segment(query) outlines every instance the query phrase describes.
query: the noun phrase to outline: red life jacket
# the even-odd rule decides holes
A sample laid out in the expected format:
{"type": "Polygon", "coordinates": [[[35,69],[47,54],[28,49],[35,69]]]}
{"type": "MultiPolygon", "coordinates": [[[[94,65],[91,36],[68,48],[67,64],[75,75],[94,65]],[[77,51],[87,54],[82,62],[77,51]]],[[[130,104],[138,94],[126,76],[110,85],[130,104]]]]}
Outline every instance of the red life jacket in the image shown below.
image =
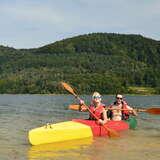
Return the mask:
{"type": "Polygon", "coordinates": [[[128,110],[126,101],[123,101],[122,108],[122,109],[126,109],[122,111],[122,119],[125,120],[129,119],[129,110],[128,112],[127,108],[128,110]]]}
{"type": "MultiPolygon", "coordinates": [[[[94,105],[92,105],[88,108],[90,109],[92,113],[94,113],[95,116],[99,119],[103,119],[103,118],[102,114],[105,106],[102,104],[98,107],[96,108],[95,109],[94,105]]],[[[95,120],[96,119],[90,112],[89,119],[91,120],[95,120]]]]}

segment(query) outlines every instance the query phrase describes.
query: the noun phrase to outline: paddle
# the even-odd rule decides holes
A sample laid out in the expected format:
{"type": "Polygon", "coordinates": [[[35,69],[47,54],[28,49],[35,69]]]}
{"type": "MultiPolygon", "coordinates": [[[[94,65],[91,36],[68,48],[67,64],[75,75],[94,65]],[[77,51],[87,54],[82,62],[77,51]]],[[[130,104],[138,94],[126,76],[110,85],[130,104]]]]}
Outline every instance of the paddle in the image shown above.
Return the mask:
{"type": "MultiPolygon", "coordinates": [[[[153,108],[155,107],[146,109],[140,108],[136,108],[135,110],[138,112],[145,112],[151,114],[159,115],[160,113],[160,108],[153,108]]],[[[70,104],[68,108],[72,110],[79,110],[80,109],[80,105],[76,104],[72,104],[71,106],[70,104]]],[[[110,108],[108,109],[115,110],[128,110],[126,109],[114,109],[110,108]]]]}
{"type": "Polygon", "coordinates": [[[150,108],[146,109],[137,109],[137,112],[145,112],[151,114],[159,115],[160,113],[160,108],[150,108]]]}
{"type": "MultiPolygon", "coordinates": [[[[64,82],[61,82],[61,84],[64,88],[65,89],[70,93],[76,97],[74,98],[78,98],[76,99],[80,100],[79,96],[76,94],[70,85],[64,82]]],[[[102,125],[104,129],[108,132],[109,137],[119,137],[118,131],[117,133],[115,130],[114,130],[106,126],[102,125]]],[[[93,115],[96,120],[100,120],[99,119],[89,108],[85,103],[84,105],[89,112],[93,115]]]]}

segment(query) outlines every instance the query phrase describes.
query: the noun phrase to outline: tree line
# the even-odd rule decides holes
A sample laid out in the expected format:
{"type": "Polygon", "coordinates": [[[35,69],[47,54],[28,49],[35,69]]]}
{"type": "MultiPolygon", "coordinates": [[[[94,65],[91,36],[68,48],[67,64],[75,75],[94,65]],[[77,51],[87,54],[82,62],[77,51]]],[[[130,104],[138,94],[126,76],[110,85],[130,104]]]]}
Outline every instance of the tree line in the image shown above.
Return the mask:
{"type": "Polygon", "coordinates": [[[132,86],[154,87],[156,95],[160,93],[160,74],[159,70],[160,66],[160,42],[146,38],[140,35],[129,35],[109,33],[93,33],[62,40],[39,48],[29,49],[17,49],[1,46],[0,47],[0,93],[40,93],[44,94],[57,93],[65,93],[65,91],[60,87],[59,82],[64,81],[69,83],[77,89],[79,93],[88,94],[96,90],[104,94],[114,94],[118,92],[125,93],[130,93],[129,87],[132,86]]]}

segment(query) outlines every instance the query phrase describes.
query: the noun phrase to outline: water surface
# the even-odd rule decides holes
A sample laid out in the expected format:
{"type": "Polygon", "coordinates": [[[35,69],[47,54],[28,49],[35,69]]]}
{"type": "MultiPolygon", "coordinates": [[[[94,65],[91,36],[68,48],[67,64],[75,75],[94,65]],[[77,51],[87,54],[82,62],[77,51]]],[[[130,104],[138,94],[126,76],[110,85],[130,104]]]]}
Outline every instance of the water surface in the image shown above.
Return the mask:
{"type": "MultiPolygon", "coordinates": [[[[75,111],[70,111],[67,106],[72,103],[76,103],[75,99],[69,95],[4,95],[0,95],[0,126],[1,124],[0,133],[0,159],[7,160],[15,159],[20,160],[35,160],[35,159],[39,160],[43,159],[50,160],[93,160],[93,159],[100,160],[111,160],[125,160],[123,159],[132,160],[160,160],[160,116],[151,115],[146,113],[139,113],[137,118],[138,122],[138,128],[135,130],[130,130],[121,135],[121,138],[115,139],[110,139],[103,137],[97,137],[99,138],[81,140],[55,144],[51,144],[36,146],[31,146],[28,141],[28,132],[30,129],[38,127],[44,125],[45,123],[52,122],[54,123],[69,120],[73,118],[86,118],[88,117],[87,113],[83,113],[75,111]]],[[[129,104],[136,107],[143,107],[145,108],[153,106],[160,106],[160,96],[125,96],[129,104]]],[[[108,105],[114,101],[114,96],[104,96],[103,101],[108,105]]],[[[82,97],[88,104],[90,100],[90,96],[83,95],[82,97]]]]}

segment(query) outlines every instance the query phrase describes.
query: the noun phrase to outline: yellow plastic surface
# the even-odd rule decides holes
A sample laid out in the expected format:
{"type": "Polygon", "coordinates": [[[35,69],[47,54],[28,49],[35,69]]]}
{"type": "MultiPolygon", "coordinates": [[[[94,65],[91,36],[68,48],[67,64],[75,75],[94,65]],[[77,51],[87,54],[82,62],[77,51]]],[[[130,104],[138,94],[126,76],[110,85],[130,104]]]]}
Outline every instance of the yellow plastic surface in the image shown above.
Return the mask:
{"type": "Polygon", "coordinates": [[[29,131],[29,142],[33,145],[45,144],[49,143],[60,142],[71,140],[86,138],[91,137],[93,136],[91,128],[88,126],[87,125],[76,122],[70,121],[66,121],[68,122],[62,122],[54,124],[48,125],[43,126],[43,127],[33,129],[29,131]]]}

